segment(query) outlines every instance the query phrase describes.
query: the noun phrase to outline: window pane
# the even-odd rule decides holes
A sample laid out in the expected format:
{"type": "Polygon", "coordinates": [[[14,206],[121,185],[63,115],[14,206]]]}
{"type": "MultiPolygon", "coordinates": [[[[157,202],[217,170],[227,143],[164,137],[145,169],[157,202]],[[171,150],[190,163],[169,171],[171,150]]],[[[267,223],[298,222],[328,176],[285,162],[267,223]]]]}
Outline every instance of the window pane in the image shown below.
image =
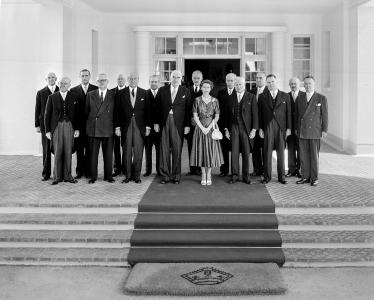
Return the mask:
{"type": "Polygon", "coordinates": [[[170,70],[175,70],[176,68],[176,61],[171,61],[170,64],[170,70]]]}
{"type": "Polygon", "coordinates": [[[216,52],[216,39],[214,38],[206,38],[206,54],[214,54],[215,56],[216,52]]]}
{"type": "Polygon", "coordinates": [[[165,54],[165,38],[156,38],[155,41],[155,53],[158,54],[165,54]]]}
{"type": "Polygon", "coordinates": [[[176,54],[176,38],[166,38],[166,54],[176,54]]]}
{"type": "Polygon", "coordinates": [[[294,51],[294,59],[309,59],[310,57],[310,49],[303,49],[295,48],[294,51]]]}
{"type": "Polygon", "coordinates": [[[239,39],[237,38],[229,38],[228,41],[228,54],[234,55],[239,53],[239,39]]]}
{"type": "Polygon", "coordinates": [[[195,50],[195,54],[204,54],[205,51],[204,50],[205,39],[203,38],[195,38],[194,40],[195,50]]]}
{"type": "Polygon", "coordinates": [[[310,45],[310,37],[294,37],[294,42],[295,46],[296,44],[303,45],[310,45]]]}
{"type": "Polygon", "coordinates": [[[245,81],[250,81],[250,74],[252,73],[248,72],[245,72],[245,81]]]}
{"type": "Polygon", "coordinates": [[[266,62],[264,61],[256,61],[255,64],[255,69],[256,71],[260,71],[265,72],[266,68],[266,62]]]}
{"type": "Polygon", "coordinates": [[[265,38],[257,38],[256,41],[256,54],[259,55],[265,55],[266,53],[266,42],[265,38]]]}
{"type": "Polygon", "coordinates": [[[227,39],[225,38],[218,38],[217,41],[217,54],[227,54],[227,39]]]}
{"type": "Polygon", "coordinates": [[[256,70],[255,66],[255,62],[253,61],[246,61],[245,69],[246,71],[250,71],[252,72],[256,70]]]}
{"type": "Polygon", "coordinates": [[[255,53],[255,38],[246,38],[245,41],[245,54],[250,55],[254,55],[255,53]]]}
{"type": "Polygon", "coordinates": [[[183,53],[186,54],[193,54],[193,38],[184,38],[183,41],[183,53]]]}

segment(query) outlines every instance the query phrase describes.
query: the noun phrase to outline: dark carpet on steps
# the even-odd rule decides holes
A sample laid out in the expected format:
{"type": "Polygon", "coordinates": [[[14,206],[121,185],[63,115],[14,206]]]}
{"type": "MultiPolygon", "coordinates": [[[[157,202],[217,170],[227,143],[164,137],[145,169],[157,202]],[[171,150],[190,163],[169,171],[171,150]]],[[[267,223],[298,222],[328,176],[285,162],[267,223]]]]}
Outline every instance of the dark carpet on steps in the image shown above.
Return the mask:
{"type": "Polygon", "coordinates": [[[159,178],[155,179],[143,197],[138,206],[139,212],[178,212],[217,213],[221,212],[226,213],[272,213],[276,210],[274,204],[264,185],[256,183],[250,185],[240,182],[233,184],[227,183],[228,178],[223,178],[216,176],[213,177],[213,184],[210,186],[200,186],[200,177],[196,176],[182,176],[181,183],[178,185],[171,183],[164,185],[159,183],[159,178]]]}

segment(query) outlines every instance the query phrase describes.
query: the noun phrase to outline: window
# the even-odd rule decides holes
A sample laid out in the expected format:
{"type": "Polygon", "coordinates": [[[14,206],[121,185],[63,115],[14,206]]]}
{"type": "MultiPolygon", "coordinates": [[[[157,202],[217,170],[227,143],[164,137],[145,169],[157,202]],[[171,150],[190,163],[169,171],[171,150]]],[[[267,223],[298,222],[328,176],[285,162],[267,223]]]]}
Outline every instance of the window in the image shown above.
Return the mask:
{"type": "Polygon", "coordinates": [[[174,37],[156,37],[155,40],[155,54],[176,54],[177,52],[177,47],[176,38],[174,37]]]}
{"type": "Polygon", "coordinates": [[[160,80],[162,83],[166,83],[170,82],[171,72],[176,69],[176,61],[174,60],[156,60],[155,63],[155,73],[156,75],[160,75],[160,80]]]}
{"type": "Polygon", "coordinates": [[[293,76],[298,77],[301,81],[307,76],[312,74],[312,70],[311,47],[311,36],[298,36],[293,38],[293,76]]]}
{"type": "Polygon", "coordinates": [[[245,73],[246,89],[249,90],[256,86],[256,76],[258,72],[266,72],[267,51],[266,46],[267,48],[266,37],[254,37],[252,38],[245,38],[244,45],[245,58],[244,63],[245,61],[245,67],[244,71],[245,73]]]}
{"type": "Polygon", "coordinates": [[[239,38],[227,38],[205,37],[200,37],[196,38],[183,38],[183,54],[186,55],[239,55],[239,38]]]}

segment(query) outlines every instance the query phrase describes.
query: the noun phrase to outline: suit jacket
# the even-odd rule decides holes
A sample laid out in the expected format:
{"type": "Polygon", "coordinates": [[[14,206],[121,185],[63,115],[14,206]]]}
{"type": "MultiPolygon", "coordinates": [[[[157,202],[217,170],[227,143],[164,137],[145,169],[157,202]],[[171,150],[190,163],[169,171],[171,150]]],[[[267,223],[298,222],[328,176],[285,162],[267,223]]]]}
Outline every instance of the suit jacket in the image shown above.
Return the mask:
{"type": "MultiPolygon", "coordinates": [[[[241,116],[245,126],[248,136],[252,129],[258,129],[258,108],[256,98],[254,95],[246,91],[245,91],[241,100],[240,105],[242,105],[242,114],[241,116]]],[[[235,113],[235,105],[237,101],[237,96],[234,97],[230,97],[226,104],[225,123],[224,127],[231,131],[235,118],[236,118],[235,113]]]]}
{"type": "MultiPolygon", "coordinates": [[[[53,134],[58,124],[58,122],[63,115],[63,101],[62,97],[60,93],[54,93],[48,97],[45,113],[45,131],[53,134]]],[[[72,124],[74,130],[79,130],[78,127],[79,123],[78,122],[78,96],[72,92],[68,91],[66,95],[65,102],[67,106],[67,115],[72,124]]]]}
{"type": "MultiPolygon", "coordinates": [[[[250,90],[250,93],[254,95],[255,95],[256,98],[257,92],[257,86],[256,86],[250,90]]],[[[266,85],[263,91],[264,92],[269,89],[267,87],[266,85]]]]}
{"type": "Polygon", "coordinates": [[[322,132],[327,132],[328,128],[328,107],[327,100],[325,96],[315,92],[311,98],[308,105],[305,92],[297,101],[295,107],[295,112],[297,123],[297,134],[299,138],[306,139],[320,139],[322,135],[322,132]]]}
{"type": "Polygon", "coordinates": [[[226,125],[226,119],[229,117],[225,115],[227,111],[230,112],[230,108],[227,108],[228,103],[229,103],[233,100],[231,99],[237,100],[237,96],[235,88],[233,90],[230,96],[228,93],[228,91],[227,87],[218,91],[217,98],[219,102],[220,111],[221,111],[220,117],[218,122],[218,126],[223,129],[226,125]]]}
{"type": "Polygon", "coordinates": [[[274,117],[281,130],[285,133],[286,129],[292,129],[291,108],[290,99],[288,94],[284,92],[279,90],[276,98],[274,108],[272,103],[273,99],[269,90],[267,88],[263,93],[259,95],[258,101],[259,115],[259,128],[265,131],[268,126],[274,117]]]}
{"type": "MultiPolygon", "coordinates": [[[[149,89],[146,91],[147,95],[148,100],[149,98],[150,106],[150,117],[151,125],[157,123],[157,118],[156,114],[157,110],[158,110],[156,101],[156,97],[154,97],[152,92],[151,89],[149,89]]],[[[156,95],[157,97],[157,94],[156,95]]]]}
{"type": "Polygon", "coordinates": [[[302,91],[300,91],[299,90],[298,95],[295,100],[293,100],[292,93],[293,92],[290,92],[288,93],[290,98],[291,110],[292,126],[291,131],[293,135],[295,133],[297,121],[295,111],[296,102],[306,93],[302,91]]]}
{"type": "Polygon", "coordinates": [[[119,91],[118,92],[115,97],[115,118],[114,122],[115,128],[120,127],[123,134],[127,133],[128,127],[131,123],[132,116],[135,116],[136,123],[143,137],[145,136],[146,126],[151,127],[151,116],[150,118],[151,109],[150,102],[147,94],[145,90],[139,87],[137,89],[135,103],[134,108],[131,103],[130,93],[130,89],[131,88],[127,87],[119,91]]]}
{"type": "Polygon", "coordinates": [[[86,113],[87,117],[86,132],[87,136],[92,137],[113,137],[114,106],[115,108],[115,97],[114,92],[108,89],[102,104],[101,102],[98,89],[96,89],[87,93],[86,106],[86,113]]]}
{"type": "MultiPolygon", "coordinates": [[[[45,129],[44,121],[45,111],[46,106],[48,97],[52,94],[48,86],[47,86],[42,89],[38,91],[36,95],[35,116],[35,127],[40,127],[40,128],[42,132],[46,132],[45,129]]],[[[55,92],[59,91],[59,89],[57,85],[55,88],[55,92]]]]}
{"type": "Polygon", "coordinates": [[[191,113],[192,109],[189,90],[185,87],[179,85],[178,91],[175,98],[172,104],[171,96],[170,85],[162,87],[158,89],[158,93],[156,97],[157,113],[156,119],[161,128],[164,126],[168,117],[170,109],[172,109],[175,123],[180,137],[182,139],[184,135],[184,127],[189,127],[191,124],[191,113]]]}
{"type": "Polygon", "coordinates": [[[86,99],[89,92],[97,89],[99,88],[95,85],[89,83],[88,85],[87,94],[85,94],[81,84],[78,85],[70,89],[70,90],[78,95],[79,109],[78,116],[79,114],[79,126],[82,133],[85,133],[86,127],[87,118],[86,113],[86,99]]]}

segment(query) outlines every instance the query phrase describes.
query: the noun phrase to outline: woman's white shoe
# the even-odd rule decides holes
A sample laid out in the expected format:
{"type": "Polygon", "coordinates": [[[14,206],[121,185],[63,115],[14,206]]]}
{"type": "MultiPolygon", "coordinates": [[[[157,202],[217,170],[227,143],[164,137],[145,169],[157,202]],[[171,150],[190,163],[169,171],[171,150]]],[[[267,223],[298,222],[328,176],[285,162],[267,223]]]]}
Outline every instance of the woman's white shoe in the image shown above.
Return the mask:
{"type": "Polygon", "coordinates": [[[206,184],[207,186],[207,181],[205,180],[201,180],[201,185],[205,186],[206,184]]]}

